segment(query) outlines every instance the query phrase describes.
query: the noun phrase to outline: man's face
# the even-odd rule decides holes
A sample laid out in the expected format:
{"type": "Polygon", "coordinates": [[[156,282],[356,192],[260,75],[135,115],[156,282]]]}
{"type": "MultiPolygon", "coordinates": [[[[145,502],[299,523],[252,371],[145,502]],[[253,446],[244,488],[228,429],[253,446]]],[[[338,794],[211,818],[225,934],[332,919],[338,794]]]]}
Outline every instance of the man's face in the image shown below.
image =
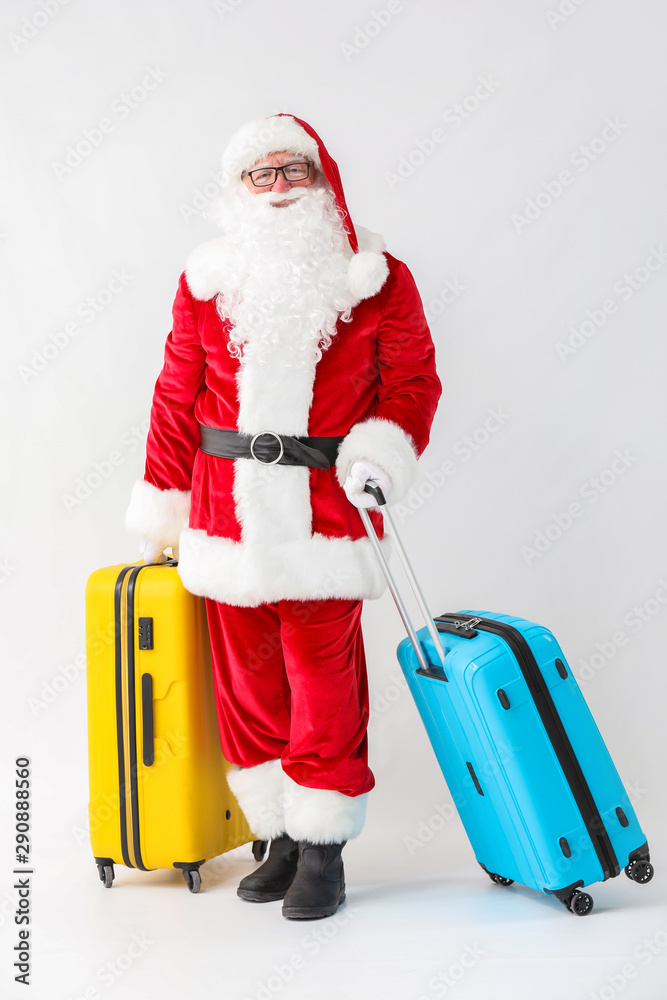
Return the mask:
{"type": "MultiPolygon", "coordinates": [[[[308,176],[302,180],[288,181],[282,171],[277,173],[275,183],[269,186],[254,186],[248,172],[242,174],[243,183],[252,194],[272,194],[271,204],[277,207],[286,207],[293,203],[293,197],[275,200],[276,195],[287,194],[293,188],[303,188],[311,186],[316,180],[316,166],[311,163],[308,176]]],[[[264,167],[286,167],[290,164],[308,162],[304,156],[286,152],[277,152],[259,160],[249,169],[253,171],[264,167]]]]}

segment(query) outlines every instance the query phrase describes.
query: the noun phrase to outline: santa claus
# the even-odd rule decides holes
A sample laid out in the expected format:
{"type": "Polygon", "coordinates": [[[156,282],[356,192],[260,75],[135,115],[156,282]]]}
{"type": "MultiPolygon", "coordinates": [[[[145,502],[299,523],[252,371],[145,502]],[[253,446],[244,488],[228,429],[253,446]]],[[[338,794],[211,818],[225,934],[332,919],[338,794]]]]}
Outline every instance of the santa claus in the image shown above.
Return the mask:
{"type": "MultiPolygon", "coordinates": [[[[313,129],[299,118],[280,114],[246,124],[232,138],[223,155],[223,187],[214,215],[224,235],[194,249],[180,278],[162,369],[154,389],[144,477],[133,488],[125,526],[142,537],[145,562],[163,561],[165,548],[173,548],[184,587],[206,599],[221,745],[232,767],[227,779],[255,835],[272,842],[266,862],[239,884],[238,895],[251,902],[284,899],[282,913],[290,919],[330,916],[346,895],[341,848],[361,832],[373,776],[367,762],[368,687],[360,621],[363,598],[378,598],[386,585],[356,508],[375,505],[364,487],[368,480],[380,485],[390,503],[401,500],[416,477],[417,459],[426,446],[441,387],[435,368],[434,350],[417,289],[408,268],[384,250],[382,238],[351,223],[337,166],[313,129]]],[[[382,518],[376,510],[370,514],[381,538],[382,518]]]]}

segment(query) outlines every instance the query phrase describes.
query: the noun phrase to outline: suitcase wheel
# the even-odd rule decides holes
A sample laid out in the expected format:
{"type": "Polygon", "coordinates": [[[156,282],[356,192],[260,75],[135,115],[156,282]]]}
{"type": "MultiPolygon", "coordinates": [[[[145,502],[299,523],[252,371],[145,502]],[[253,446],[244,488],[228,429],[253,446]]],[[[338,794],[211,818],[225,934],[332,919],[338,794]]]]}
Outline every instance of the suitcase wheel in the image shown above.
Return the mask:
{"type": "Polygon", "coordinates": [[[514,880],[499,875],[495,873],[489,873],[488,874],[492,881],[500,885],[507,886],[512,885],[514,880]]]}
{"type": "Polygon", "coordinates": [[[643,860],[633,860],[625,869],[626,875],[631,879],[640,884],[646,884],[653,878],[654,872],[654,867],[650,862],[643,860]]]}
{"type": "Polygon", "coordinates": [[[189,870],[183,869],[183,875],[189,890],[193,893],[199,893],[201,886],[201,876],[198,869],[193,869],[189,870]]]}
{"type": "Polygon", "coordinates": [[[267,841],[263,840],[256,840],[252,842],[252,853],[255,860],[262,861],[266,853],[267,847],[267,841]]]}
{"type": "Polygon", "coordinates": [[[104,865],[98,864],[97,867],[100,880],[104,883],[105,887],[110,888],[113,883],[115,874],[113,865],[104,865]]]}
{"type": "Polygon", "coordinates": [[[569,902],[568,907],[571,912],[576,915],[582,916],[590,914],[593,908],[593,898],[587,893],[578,891],[574,893],[569,902]]]}

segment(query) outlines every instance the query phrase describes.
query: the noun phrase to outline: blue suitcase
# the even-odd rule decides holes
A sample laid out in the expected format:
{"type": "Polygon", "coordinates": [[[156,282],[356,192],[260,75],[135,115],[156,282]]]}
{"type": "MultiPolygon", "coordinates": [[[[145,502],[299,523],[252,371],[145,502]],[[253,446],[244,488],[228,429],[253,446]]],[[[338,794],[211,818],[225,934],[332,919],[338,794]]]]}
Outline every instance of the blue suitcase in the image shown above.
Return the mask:
{"type": "Polygon", "coordinates": [[[557,640],[547,628],[515,616],[470,610],[431,617],[380,491],[366,485],[378,502],[428,626],[415,633],[366,511],[361,514],[410,637],[402,641],[397,650],[400,663],[479,864],[495,882],[506,886],[515,881],[558,897],[573,914],[586,915],[592,911],[593,899],[581,888],[625,872],[634,882],[647,883],[653,876],[648,845],[620,777],[557,640]]]}

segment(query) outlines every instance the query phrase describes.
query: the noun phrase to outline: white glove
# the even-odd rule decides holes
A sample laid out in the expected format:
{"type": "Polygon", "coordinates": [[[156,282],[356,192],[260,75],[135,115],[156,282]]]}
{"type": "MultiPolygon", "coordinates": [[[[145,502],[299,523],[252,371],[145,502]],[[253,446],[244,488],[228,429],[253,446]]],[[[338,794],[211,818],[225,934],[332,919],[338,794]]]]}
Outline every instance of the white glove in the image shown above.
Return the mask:
{"type": "Polygon", "coordinates": [[[359,508],[368,508],[376,506],[376,500],[370,493],[364,492],[364,485],[370,480],[372,484],[380,487],[386,500],[391,490],[391,482],[384,471],[371,464],[364,461],[353,462],[343,486],[349,501],[359,508]]]}
{"type": "MultiPolygon", "coordinates": [[[[141,543],[140,548],[140,553],[143,559],[146,564],[161,564],[167,562],[167,557],[163,551],[170,546],[160,546],[160,543],[156,543],[144,538],[141,543]]],[[[173,558],[178,560],[178,545],[172,546],[173,558]]]]}

